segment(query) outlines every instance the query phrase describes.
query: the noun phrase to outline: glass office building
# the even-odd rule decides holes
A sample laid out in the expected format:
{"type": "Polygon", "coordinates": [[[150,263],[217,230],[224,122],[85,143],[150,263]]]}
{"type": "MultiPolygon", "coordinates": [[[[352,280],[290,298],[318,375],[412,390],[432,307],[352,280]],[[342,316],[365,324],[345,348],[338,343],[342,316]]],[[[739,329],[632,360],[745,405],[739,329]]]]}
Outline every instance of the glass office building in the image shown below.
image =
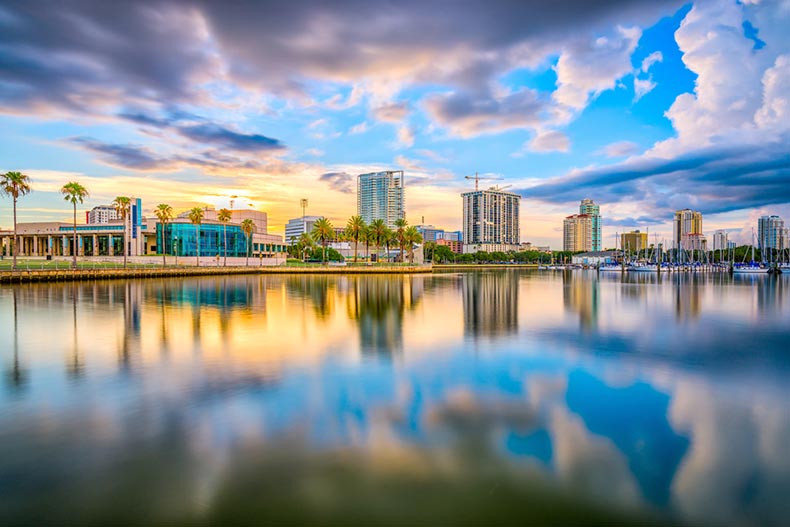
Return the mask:
{"type": "MultiPolygon", "coordinates": [[[[248,240],[239,225],[229,224],[225,225],[208,223],[202,223],[200,227],[200,256],[206,257],[218,255],[225,256],[225,247],[227,247],[227,257],[246,257],[248,249],[248,240]]],[[[183,223],[173,222],[166,225],[164,244],[165,253],[169,255],[188,256],[198,256],[197,227],[190,223],[183,223]]],[[[251,239],[249,246],[249,255],[266,255],[284,252],[284,244],[258,243],[251,239]]],[[[162,225],[157,223],[156,231],[158,248],[162,243],[162,225]]]]}

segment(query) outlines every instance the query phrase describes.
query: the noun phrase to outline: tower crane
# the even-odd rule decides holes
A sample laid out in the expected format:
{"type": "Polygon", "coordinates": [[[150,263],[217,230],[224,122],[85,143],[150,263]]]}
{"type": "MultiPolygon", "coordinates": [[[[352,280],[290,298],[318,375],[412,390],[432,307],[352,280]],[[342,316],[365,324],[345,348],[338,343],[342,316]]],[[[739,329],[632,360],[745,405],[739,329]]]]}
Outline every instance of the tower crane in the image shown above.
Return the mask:
{"type": "Polygon", "coordinates": [[[475,191],[478,191],[478,184],[479,180],[501,180],[504,178],[492,176],[488,176],[480,177],[477,172],[476,172],[474,176],[464,176],[465,179],[474,180],[475,182],[475,191]]]}

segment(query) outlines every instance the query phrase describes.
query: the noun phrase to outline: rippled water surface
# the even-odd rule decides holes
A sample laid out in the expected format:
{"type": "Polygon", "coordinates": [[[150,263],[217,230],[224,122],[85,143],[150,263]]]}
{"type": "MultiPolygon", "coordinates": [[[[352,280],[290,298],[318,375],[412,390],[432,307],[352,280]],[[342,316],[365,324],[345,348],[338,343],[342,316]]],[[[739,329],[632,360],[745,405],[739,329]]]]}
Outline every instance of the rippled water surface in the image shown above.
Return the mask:
{"type": "Polygon", "coordinates": [[[231,522],[424,523],[656,522],[787,525],[790,507],[790,277],[705,275],[599,276],[585,272],[494,271],[410,276],[265,276],[10,286],[0,287],[0,363],[3,385],[0,394],[0,523],[62,522],[231,522]]]}

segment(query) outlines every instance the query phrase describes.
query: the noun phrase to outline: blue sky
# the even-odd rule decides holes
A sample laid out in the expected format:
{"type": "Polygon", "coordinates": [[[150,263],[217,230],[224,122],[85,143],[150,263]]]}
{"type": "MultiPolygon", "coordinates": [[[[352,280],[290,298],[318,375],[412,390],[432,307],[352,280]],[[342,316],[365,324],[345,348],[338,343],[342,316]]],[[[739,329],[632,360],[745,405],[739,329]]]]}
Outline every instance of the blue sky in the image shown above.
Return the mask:
{"type": "MultiPolygon", "coordinates": [[[[522,195],[522,240],[560,247],[562,218],[576,211],[580,200],[589,196],[601,204],[606,245],[613,245],[614,233],[635,228],[646,229],[659,240],[670,238],[672,211],[686,206],[703,211],[705,232],[724,227],[739,241],[748,241],[759,214],[790,215],[790,37],[790,1],[630,2],[626,0],[529,2],[337,2],[330,7],[314,2],[224,4],[173,0],[108,3],[88,0],[54,5],[33,0],[0,5],[0,170],[21,170],[32,177],[35,191],[20,203],[20,221],[67,219],[70,210],[56,192],[65,181],[80,180],[92,193],[86,206],[107,203],[120,194],[140,196],[149,210],[162,201],[182,210],[200,204],[227,206],[230,200],[269,212],[270,232],[281,233],[286,219],[300,215],[299,198],[310,199],[309,211],[342,225],[355,211],[355,174],[378,169],[403,169],[407,176],[407,219],[455,230],[461,227],[461,193],[473,186],[463,177],[478,172],[522,195]]],[[[0,227],[10,227],[10,201],[0,200],[0,227]]]]}

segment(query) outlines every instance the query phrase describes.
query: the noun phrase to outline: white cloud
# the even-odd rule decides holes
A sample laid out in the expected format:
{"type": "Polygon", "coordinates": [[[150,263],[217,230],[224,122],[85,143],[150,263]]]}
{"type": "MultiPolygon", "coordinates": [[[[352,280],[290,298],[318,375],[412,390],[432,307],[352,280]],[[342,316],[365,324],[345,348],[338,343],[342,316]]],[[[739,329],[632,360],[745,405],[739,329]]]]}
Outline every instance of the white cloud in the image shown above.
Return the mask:
{"type": "Polygon", "coordinates": [[[399,128],[397,133],[398,143],[405,147],[411,147],[414,142],[414,132],[409,126],[405,125],[399,128]]]}
{"type": "Polygon", "coordinates": [[[659,51],[655,51],[649,55],[642,61],[641,70],[642,72],[647,73],[650,68],[653,64],[663,62],[663,54],[659,51]]]}
{"type": "Polygon", "coordinates": [[[368,130],[368,126],[367,122],[364,121],[354,126],[349,130],[349,134],[353,135],[358,134],[364,133],[368,130]]]}
{"type": "Polygon", "coordinates": [[[604,155],[609,158],[630,156],[639,152],[639,145],[630,141],[620,141],[618,142],[612,143],[606,146],[596,153],[600,155],[604,155]]]}
{"type": "Polygon", "coordinates": [[[635,91],[634,102],[635,102],[651,91],[656,87],[656,83],[652,81],[652,77],[648,77],[647,79],[640,79],[634,76],[634,93],[635,91]]]}
{"type": "Polygon", "coordinates": [[[570,149],[570,140],[564,133],[553,130],[540,130],[526,145],[530,151],[537,152],[568,152],[570,149]]]}

